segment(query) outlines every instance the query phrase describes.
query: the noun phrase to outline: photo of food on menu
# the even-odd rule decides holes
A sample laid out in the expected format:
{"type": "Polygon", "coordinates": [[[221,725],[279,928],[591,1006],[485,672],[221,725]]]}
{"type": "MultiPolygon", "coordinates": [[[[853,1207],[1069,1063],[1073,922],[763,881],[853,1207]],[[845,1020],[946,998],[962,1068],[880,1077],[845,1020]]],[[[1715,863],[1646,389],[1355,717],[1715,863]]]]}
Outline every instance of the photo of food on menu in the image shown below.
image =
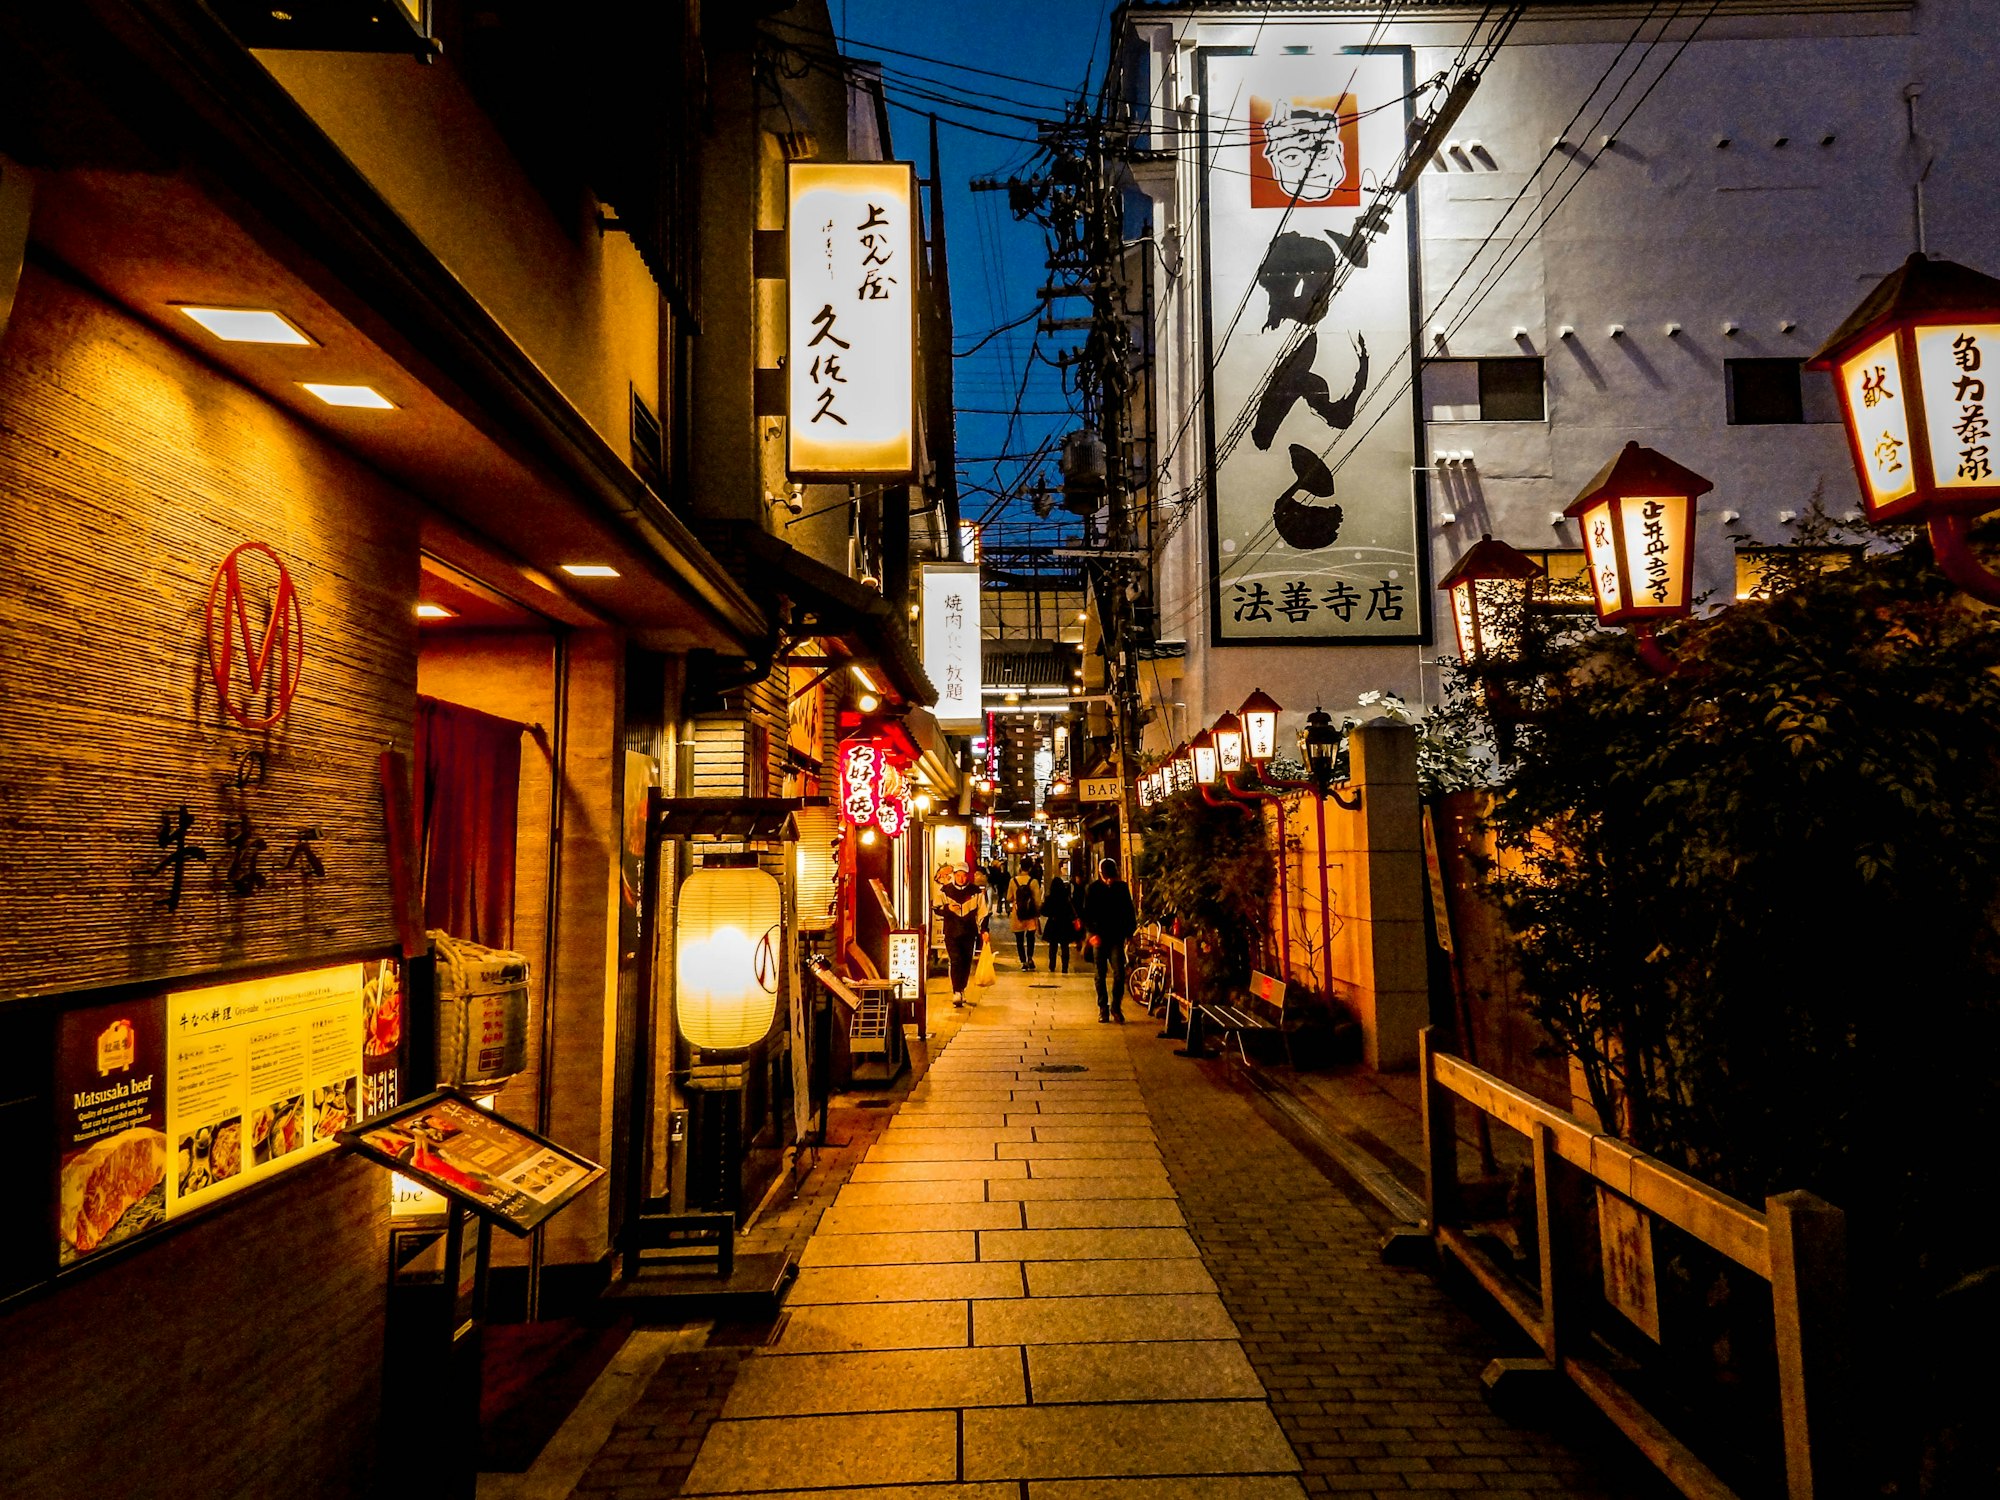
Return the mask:
{"type": "Polygon", "coordinates": [[[601,1174],[602,1169],[542,1142],[503,1119],[463,1101],[446,1096],[346,1138],[392,1164],[397,1171],[439,1190],[465,1199],[515,1233],[524,1234],[601,1174]]]}

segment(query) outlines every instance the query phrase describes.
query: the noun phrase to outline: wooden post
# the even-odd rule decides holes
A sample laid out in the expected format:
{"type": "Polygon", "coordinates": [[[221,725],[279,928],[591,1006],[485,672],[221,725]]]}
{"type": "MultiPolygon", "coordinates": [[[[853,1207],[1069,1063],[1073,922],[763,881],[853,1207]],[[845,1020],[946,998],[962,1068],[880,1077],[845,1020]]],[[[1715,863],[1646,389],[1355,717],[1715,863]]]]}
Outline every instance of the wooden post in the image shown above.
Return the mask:
{"type": "Polygon", "coordinates": [[[1437,1080],[1433,1063],[1434,1028],[1424,1027],[1418,1035],[1422,1114],[1426,1169],[1426,1204],[1430,1229],[1434,1238],[1442,1225],[1456,1220],[1458,1203],[1457,1148],[1454,1124],[1453,1095],[1437,1080]]]}
{"type": "Polygon", "coordinates": [[[1564,1339],[1558,1328],[1568,1320],[1568,1290],[1558,1260],[1563,1242],[1557,1228],[1554,1174],[1558,1160],[1553,1134],[1547,1124],[1537,1120],[1530,1126],[1530,1144],[1535,1186],[1535,1207],[1542,1314],[1539,1340],[1545,1357],[1553,1365],[1558,1363],[1564,1339]]]}
{"type": "Polygon", "coordinates": [[[1831,1500],[1851,1487],[1843,1392],[1847,1366],[1845,1225],[1843,1211],[1810,1193],[1795,1190],[1769,1198],[1766,1205],[1787,1488],[1790,1500],[1831,1500]]]}

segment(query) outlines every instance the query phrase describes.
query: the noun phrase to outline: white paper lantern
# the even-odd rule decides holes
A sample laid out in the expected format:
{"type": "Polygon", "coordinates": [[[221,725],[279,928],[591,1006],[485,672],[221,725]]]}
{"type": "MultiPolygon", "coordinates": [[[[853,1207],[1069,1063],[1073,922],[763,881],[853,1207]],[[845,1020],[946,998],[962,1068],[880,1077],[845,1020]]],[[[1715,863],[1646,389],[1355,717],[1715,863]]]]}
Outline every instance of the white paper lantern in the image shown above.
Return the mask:
{"type": "Polygon", "coordinates": [[[677,899],[676,1017],[680,1033],[691,1046],[706,1050],[740,1049],[756,1045],[768,1035],[775,1019],[782,946],[782,890],[776,878],[760,869],[746,866],[697,869],[682,883],[677,899]]]}

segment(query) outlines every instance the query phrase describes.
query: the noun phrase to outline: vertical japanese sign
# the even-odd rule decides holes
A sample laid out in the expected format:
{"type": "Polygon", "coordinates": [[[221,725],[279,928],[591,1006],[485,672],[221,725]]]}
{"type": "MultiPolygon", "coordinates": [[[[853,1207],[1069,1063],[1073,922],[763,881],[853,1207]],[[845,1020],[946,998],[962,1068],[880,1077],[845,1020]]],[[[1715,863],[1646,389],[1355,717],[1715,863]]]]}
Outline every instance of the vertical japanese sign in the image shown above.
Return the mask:
{"type": "Polygon", "coordinates": [[[983,683],[981,673],[982,601],[977,564],[930,564],[922,569],[922,635],[924,671],[939,694],[934,714],[941,728],[951,732],[972,733],[981,728],[983,683]]]}
{"type": "Polygon", "coordinates": [[[1203,53],[1204,204],[1209,454],[1207,485],[1212,561],[1212,637],[1217,644],[1413,642],[1427,638],[1428,600],[1415,475],[1419,406],[1410,374],[1416,323],[1414,239],[1407,200],[1371,217],[1379,185],[1394,174],[1407,135],[1411,63],[1407,49],[1390,48],[1259,57],[1217,51],[1203,53]]]}
{"type": "Polygon", "coordinates": [[[915,170],[909,163],[794,163],[788,166],[788,472],[799,478],[910,478],[915,472],[915,387],[917,252],[914,228],[915,170]]]}

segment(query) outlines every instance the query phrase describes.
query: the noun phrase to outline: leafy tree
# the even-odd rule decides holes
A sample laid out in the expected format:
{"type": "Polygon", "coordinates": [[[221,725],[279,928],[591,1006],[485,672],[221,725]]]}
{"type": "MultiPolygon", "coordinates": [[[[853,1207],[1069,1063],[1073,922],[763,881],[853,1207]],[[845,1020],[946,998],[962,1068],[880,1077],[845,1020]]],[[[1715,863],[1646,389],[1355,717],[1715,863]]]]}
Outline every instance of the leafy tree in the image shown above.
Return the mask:
{"type": "Polygon", "coordinates": [[[1144,823],[1136,863],[1145,919],[1180,923],[1180,936],[1199,940],[1211,959],[1198,970],[1206,997],[1219,998],[1225,990],[1245,984],[1257,956],[1274,886],[1274,865],[1265,826],[1253,811],[1209,805],[1198,798],[1183,797],[1156,808],[1144,823]]]}
{"type": "Polygon", "coordinates": [[[1601,1119],[1641,1147],[1754,1204],[1779,1189],[1809,1187],[1848,1211],[1856,1306],[1877,1354],[1905,1357],[1938,1296],[2000,1279],[1983,1201],[2000,1097],[2000,615],[1963,599],[1916,541],[1829,573],[1814,562],[1769,570],[1763,594],[1663,636],[1682,670],[1659,677],[1640,664],[1628,637],[1584,628],[1541,639],[1531,667],[1548,672],[1495,804],[1504,871],[1495,880],[1518,936],[1522,980],[1536,1018],[1581,1065],[1601,1119]]]}

